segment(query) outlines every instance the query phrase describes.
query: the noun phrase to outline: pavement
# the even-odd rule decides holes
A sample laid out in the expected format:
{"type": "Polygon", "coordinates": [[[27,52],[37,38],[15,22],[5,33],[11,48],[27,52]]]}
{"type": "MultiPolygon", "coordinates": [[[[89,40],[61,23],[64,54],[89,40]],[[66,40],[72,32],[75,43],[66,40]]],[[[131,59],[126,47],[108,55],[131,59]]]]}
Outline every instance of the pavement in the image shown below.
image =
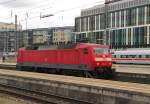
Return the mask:
{"type": "Polygon", "coordinates": [[[116,70],[118,72],[123,72],[132,73],[145,74],[150,74],[150,65],[136,65],[122,64],[114,64],[113,66],[116,70]]]}

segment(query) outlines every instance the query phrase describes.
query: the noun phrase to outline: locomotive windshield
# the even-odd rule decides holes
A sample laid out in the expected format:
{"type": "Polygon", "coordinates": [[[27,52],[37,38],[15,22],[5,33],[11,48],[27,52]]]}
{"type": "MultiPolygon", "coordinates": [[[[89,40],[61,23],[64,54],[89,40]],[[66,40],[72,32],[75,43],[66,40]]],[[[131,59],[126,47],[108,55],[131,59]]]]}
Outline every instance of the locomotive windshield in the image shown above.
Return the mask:
{"type": "Polygon", "coordinates": [[[95,48],[93,49],[95,54],[108,54],[109,52],[110,51],[106,48],[95,48]]]}

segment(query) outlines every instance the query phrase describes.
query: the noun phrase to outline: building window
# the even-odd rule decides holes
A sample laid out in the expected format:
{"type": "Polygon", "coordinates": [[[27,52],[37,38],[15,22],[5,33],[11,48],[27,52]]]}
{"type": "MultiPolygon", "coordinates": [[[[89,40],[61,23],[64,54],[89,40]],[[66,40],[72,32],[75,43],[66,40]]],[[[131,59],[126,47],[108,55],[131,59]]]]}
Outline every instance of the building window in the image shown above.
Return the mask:
{"type": "Polygon", "coordinates": [[[128,48],[132,47],[131,46],[131,28],[129,28],[128,31],[128,48]]]}
{"type": "Polygon", "coordinates": [[[95,28],[95,20],[96,22],[95,16],[92,16],[92,30],[95,30],[96,26],[95,28]]]}
{"type": "Polygon", "coordinates": [[[101,29],[99,27],[100,20],[99,16],[101,15],[97,15],[96,18],[96,30],[97,30],[101,29]]]}
{"type": "Polygon", "coordinates": [[[150,24],[150,4],[147,8],[147,24],[150,24]]]}
{"type": "Polygon", "coordinates": [[[131,9],[127,9],[129,10],[126,10],[126,26],[130,26],[131,24],[131,9]]]}
{"type": "Polygon", "coordinates": [[[115,27],[115,13],[116,12],[112,13],[112,27],[115,27]]]}
{"type": "Polygon", "coordinates": [[[137,48],[139,45],[139,28],[134,28],[133,31],[133,47],[137,48]]]}
{"type": "Polygon", "coordinates": [[[121,27],[124,27],[124,11],[121,11],[121,27]]]}
{"type": "Polygon", "coordinates": [[[108,13],[107,22],[108,20],[107,25],[107,27],[110,28],[111,26],[111,13],[108,13]]]}
{"type": "Polygon", "coordinates": [[[131,25],[134,26],[136,25],[136,8],[132,8],[134,9],[131,9],[131,25]]]}
{"type": "Polygon", "coordinates": [[[148,36],[149,40],[149,48],[150,46],[150,26],[149,29],[149,38],[148,36]]]}
{"type": "Polygon", "coordinates": [[[85,31],[84,30],[84,18],[81,18],[81,32],[85,31]]]}
{"type": "Polygon", "coordinates": [[[141,7],[137,9],[139,10],[138,15],[139,18],[138,23],[139,25],[143,25],[144,24],[145,14],[145,7],[141,7]]]}
{"type": "Polygon", "coordinates": [[[101,14],[100,17],[100,21],[101,25],[100,23],[100,29],[105,29],[105,14],[101,14]]]}
{"type": "Polygon", "coordinates": [[[119,27],[120,21],[120,13],[118,12],[116,12],[116,27],[119,27]]]}
{"type": "Polygon", "coordinates": [[[89,20],[89,31],[93,30],[92,29],[92,17],[90,15],[89,20]]]}
{"type": "MultiPolygon", "coordinates": [[[[80,18],[76,18],[75,21],[75,28],[76,32],[80,32],[80,18]]],[[[54,29],[54,31],[55,31],[55,30],[54,29]]]]}
{"type": "Polygon", "coordinates": [[[147,43],[147,27],[144,27],[144,47],[146,47],[147,43]]]}
{"type": "Polygon", "coordinates": [[[146,47],[147,45],[147,27],[136,27],[138,28],[134,28],[133,31],[133,47],[137,48],[142,47],[146,47]]]}
{"type": "Polygon", "coordinates": [[[88,31],[88,25],[89,27],[88,19],[89,17],[84,18],[86,19],[86,31],[88,31]]]}

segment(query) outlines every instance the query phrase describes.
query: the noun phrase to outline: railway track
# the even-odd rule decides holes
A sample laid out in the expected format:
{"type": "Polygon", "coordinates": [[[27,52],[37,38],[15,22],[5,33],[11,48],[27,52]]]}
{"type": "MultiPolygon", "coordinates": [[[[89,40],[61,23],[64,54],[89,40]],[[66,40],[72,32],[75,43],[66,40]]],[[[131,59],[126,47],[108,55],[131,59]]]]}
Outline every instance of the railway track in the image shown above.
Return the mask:
{"type": "Polygon", "coordinates": [[[15,70],[16,68],[16,64],[7,64],[3,63],[3,65],[1,62],[0,67],[2,69],[8,69],[15,70]]]}
{"type": "MultiPolygon", "coordinates": [[[[127,82],[132,82],[144,84],[150,84],[150,74],[148,73],[149,74],[141,73],[137,73],[129,71],[130,72],[124,71],[126,72],[117,71],[115,75],[114,79],[111,80],[113,80],[127,82]]],[[[0,64],[0,68],[3,69],[16,70],[16,65],[14,64],[0,64]]],[[[148,68],[146,67],[150,67],[148,66],[144,66],[144,67],[148,68]]],[[[133,66],[135,67],[135,65],[130,65],[133,66]]],[[[122,66],[125,67],[125,65],[122,66]]],[[[142,67],[143,68],[143,65],[142,67]]]]}
{"type": "Polygon", "coordinates": [[[46,74],[42,73],[26,72],[19,71],[3,70],[2,72],[0,68],[1,73],[0,71],[1,76],[2,75],[6,75],[19,77],[25,77],[33,79],[41,79],[46,80],[57,81],[61,81],[65,83],[78,83],[83,85],[98,86],[109,88],[110,88],[127,89],[132,91],[132,90],[141,92],[150,93],[150,85],[146,84],[131,83],[129,82],[122,82],[118,81],[106,80],[97,79],[87,78],[74,77],[70,76],[58,75],[46,74]]]}
{"type": "MultiPolygon", "coordinates": [[[[69,76],[57,75],[53,75],[40,73],[26,72],[19,71],[3,70],[0,69],[0,92],[7,93],[16,96],[20,96],[26,99],[31,100],[38,102],[42,104],[100,104],[98,103],[91,103],[84,99],[85,100],[77,100],[76,96],[70,96],[70,95],[68,91],[67,94],[71,97],[69,99],[68,97],[61,95],[65,92],[64,91],[65,87],[68,90],[65,90],[66,91],[70,90],[69,89],[73,88],[73,90],[80,90],[76,92],[86,92],[86,96],[90,94],[88,93],[92,91],[93,94],[107,95],[112,97],[116,97],[121,96],[121,98],[126,97],[138,100],[140,100],[136,98],[145,98],[141,100],[144,102],[148,102],[150,97],[150,85],[146,84],[142,84],[125,82],[116,81],[87,78],[73,77],[69,76]],[[60,91],[62,93],[50,93],[51,91],[49,90],[55,90],[50,87],[51,86],[55,86],[56,90],[56,91],[60,91]],[[57,88],[62,88],[62,92],[57,88]],[[130,94],[128,95],[127,93],[131,93],[131,96],[130,94]],[[21,83],[25,83],[26,84],[21,84],[21,83]],[[57,83],[59,84],[57,86],[56,82],[57,83]],[[45,90],[42,88],[46,88],[45,90]],[[41,87],[36,87],[39,86],[41,87]],[[138,94],[140,95],[135,95],[138,94]]],[[[142,103],[142,104],[146,104],[145,103],[142,103]]],[[[146,103],[147,104],[149,104],[150,103],[146,103]]]]}
{"type": "Polygon", "coordinates": [[[1,93],[13,96],[14,97],[23,99],[29,101],[34,102],[38,104],[92,104],[87,102],[81,101],[80,101],[73,99],[67,98],[60,96],[53,95],[39,92],[37,91],[33,91],[20,88],[16,87],[17,86],[12,86],[8,85],[0,84],[0,93],[1,93]]]}

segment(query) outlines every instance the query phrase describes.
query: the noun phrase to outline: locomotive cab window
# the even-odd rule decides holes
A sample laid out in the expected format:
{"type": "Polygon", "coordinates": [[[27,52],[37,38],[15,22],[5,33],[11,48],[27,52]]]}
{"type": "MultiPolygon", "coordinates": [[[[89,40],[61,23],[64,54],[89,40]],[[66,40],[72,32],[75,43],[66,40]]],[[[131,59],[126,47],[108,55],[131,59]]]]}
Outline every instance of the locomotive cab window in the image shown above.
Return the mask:
{"type": "Polygon", "coordinates": [[[83,54],[88,54],[88,49],[86,48],[83,49],[83,54]]]}
{"type": "Polygon", "coordinates": [[[105,48],[94,48],[93,50],[95,54],[108,54],[109,53],[109,49],[105,48]]]}

